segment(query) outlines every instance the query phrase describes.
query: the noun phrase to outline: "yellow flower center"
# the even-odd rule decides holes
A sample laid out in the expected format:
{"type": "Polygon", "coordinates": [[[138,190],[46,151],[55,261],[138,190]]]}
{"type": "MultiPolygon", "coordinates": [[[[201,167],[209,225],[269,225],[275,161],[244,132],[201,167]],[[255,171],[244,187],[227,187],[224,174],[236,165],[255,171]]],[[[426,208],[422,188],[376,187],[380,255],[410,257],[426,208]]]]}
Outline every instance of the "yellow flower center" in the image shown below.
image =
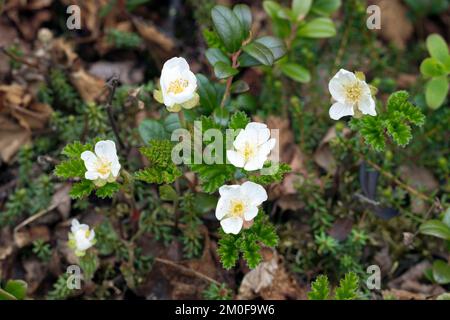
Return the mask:
{"type": "Polygon", "coordinates": [[[243,151],[243,155],[246,162],[247,161],[254,156],[255,152],[255,148],[251,145],[248,143],[246,143],[243,151]]]}
{"type": "Polygon", "coordinates": [[[85,238],[88,239],[91,233],[92,232],[88,229],[89,230],[86,230],[85,234],[85,238]]]}
{"type": "Polygon", "coordinates": [[[230,212],[230,216],[235,217],[242,217],[244,213],[244,210],[245,206],[243,202],[239,200],[233,200],[231,206],[230,212]]]}
{"type": "Polygon", "coordinates": [[[353,103],[357,103],[359,101],[362,94],[362,88],[360,84],[359,83],[355,83],[350,85],[345,88],[346,93],[346,97],[349,101],[353,103]]]}
{"type": "Polygon", "coordinates": [[[103,175],[105,175],[111,172],[111,168],[112,164],[109,160],[102,158],[99,157],[97,161],[97,165],[96,168],[97,172],[103,175]]]}
{"type": "Polygon", "coordinates": [[[189,83],[187,80],[181,79],[176,79],[178,80],[171,81],[168,88],[167,92],[170,93],[178,94],[181,93],[188,87],[189,83]]]}

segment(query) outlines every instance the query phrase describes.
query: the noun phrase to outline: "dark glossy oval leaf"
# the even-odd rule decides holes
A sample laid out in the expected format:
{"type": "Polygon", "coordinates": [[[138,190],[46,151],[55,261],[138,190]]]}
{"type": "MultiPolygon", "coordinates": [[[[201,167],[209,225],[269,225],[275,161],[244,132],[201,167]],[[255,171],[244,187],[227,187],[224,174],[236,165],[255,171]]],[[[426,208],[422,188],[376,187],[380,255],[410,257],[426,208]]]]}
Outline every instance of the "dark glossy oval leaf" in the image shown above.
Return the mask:
{"type": "Polygon", "coordinates": [[[220,125],[222,126],[226,126],[228,123],[229,117],[229,113],[227,109],[218,107],[218,108],[215,109],[213,114],[215,122],[220,125]]]}
{"type": "Polygon", "coordinates": [[[422,224],[419,229],[419,232],[423,234],[432,236],[447,240],[450,240],[450,229],[447,225],[442,222],[438,220],[429,220],[422,224]]]}
{"type": "Polygon", "coordinates": [[[249,86],[245,81],[241,80],[238,80],[234,82],[231,87],[231,92],[235,94],[241,93],[245,92],[249,90],[249,86]]]}
{"type": "Polygon", "coordinates": [[[225,63],[221,61],[218,61],[214,66],[214,70],[215,76],[219,79],[225,79],[235,75],[239,72],[238,70],[233,68],[225,63]]]}
{"type": "Polygon", "coordinates": [[[243,33],[242,34],[242,39],[244,40],[248,38],[251,29],[252,21],[252,16],[250,8],[247,5],[243,4],[239,4],[234,6],[233,11],[239,20],[241,24],[243,33]]]}
{"type": "Polygon", "coordinates": [[[319,15],[328,16],[330,15],[338,9],[341,5],[341,0],[314,0],[313,3],[311,10],[314,13],[319,15]]]}
{"type": "Polygon", "coordinates": [[[243,47],[244,52],[245,52],[252,57],[262,64],[267,66],[271,66],[272,65],[274,61],[274,57],[270,49],[264,45],[255,41],[243,47]]]}
{"type": "Polygon", "coordinates": [[[152,140],[163,140],[167,138],[168,134],[164,127],[159,121],[152,119],[145,119],[139,126],[138,130],[142,139],[145,144],[152,140]]]}
{"type": "Polygon", "coordinates": [[[219,62],[219,61],[231,66],[231,61],[229,57],[221,50],[217,48],[210,48],[206,50],[205,55],[209,63],[214,67],[217,62],[219,62]]]}
{"type": "Polygon", "coordinates": [[[301,83],[306,83],[310,81],[311,77],[310,73],[307,69],[300,65],[293,63],[286,63],[281,65],[281,70],[285,75],[294,80],[301,83]]]}
{"type": "Polygon", "coordinates": [[[196,74],[197,79],[198,83],[198,93],[200,97],[200,102],[201,106],[205,108],[211,112],[217,107],[219,106],[218,99],[218,97],[216,89],[204,75],[200,74],[196,74]]]}
{"type": "Polygon", "coordinates": [[[308,22],[304,25],[298,29],[297,35],[301,37],[312,38],[325,38],[332,37],[336,35],[336,30],[333,22],[330,18],[321,17],[320,18],[316,18],[308,22]]]}
{"type": "Polygon", "coordinates": [[[243,40],[243,26],[234,12],[225,6],[217,5],[212,9],[211,14],[214,26],[219,37],[226,48],[231,54],[239,50],[240,47],[243,40]]]}
{"type": "Polygon", "coordinates": [[[442,285],[449,284],[450,282],[450,265],[444,261],[440,260],[436,260],[433,264],[432,270],[433,274],[433,278],[437,283],[442,285]]]}
{"type": "Polygon", "coordinates": [[[23,300],[26,296],[27,288],[28,286],[26,282],[22,280],[9,280],[6,284],[4,290],[15,297],[15,298],[19,300],[23,300]]]}

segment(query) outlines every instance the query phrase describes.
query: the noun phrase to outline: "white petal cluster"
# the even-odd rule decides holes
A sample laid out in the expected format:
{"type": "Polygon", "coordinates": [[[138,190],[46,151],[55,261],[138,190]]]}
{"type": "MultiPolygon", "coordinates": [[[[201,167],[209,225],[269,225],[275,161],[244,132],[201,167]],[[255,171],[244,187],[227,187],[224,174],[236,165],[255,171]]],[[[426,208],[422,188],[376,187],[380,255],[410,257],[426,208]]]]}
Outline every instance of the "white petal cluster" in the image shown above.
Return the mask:
{"type": "Polygon", "coordinates": [[[221,225],[225,233],[238,234],[242,228],[245,222],[250,222],[258,215],[258,206],[268,199],[266,190],[261,185],[248,181],[240,185],[225,185],[219,188],[220,199],[218,201],[215,214],[221,225]]]}
{"type": "Polygon", "coordinates": [[[227,150],[227,158],[230,163],[239,168],[243,168],[247,171],[252,171],[262,169],[266,160],[267,160],[269,154],[276,144],[276,139],[270,139],[270,131],[264,123],[251,122],[244,128],[246,129],[240,131],[233,143],[234,150],[227,150]]]}
{"type": "Polygon", "coordinates": [[[86,251],[94,245],[96,241],[95,238],[95,231],[90,229],[88,225],[84,224],[80,224],[78,219],[72,220],[71,231],[69,234],[69,246],[74,250],[77,256],[84,256],[86,251]]]}
{"type": "Polygon", "coordinates": [[[114,182],[118,177],[121,166],[118,159],[116,147],[114,142],[110,140],[96,142],[95,153],[90,151],[85,151],[81,154],[81,158],[84,162],[87,171],[85,173],[85,178],[93,181],[98,186],[102,186],[109,182],[114,182]]]}
{"type": "Polygon", "coordinates": [[[196,93],[197,87],[197,80],[194,74],[190,70],[189,65],[185,59],[181,57],[174,57],[164,63],[160,79],[160,84],[162,96],[162,101],[170,112],[176,112],[180,111],[182,107],[188,109],[192,108],[197,105],[199,98],[198,94],[196,93]]]}
{"type": "Polygon", "coordinates": [[[336,102],[332,105],[329,111],[330,117],[334,120],[338,120],[343,117],[349,115],[353,116],[359,114],[367,114],[372,116],[376,116],[375,102],[372,95],[370,86],[362,79],[360,79],[353,73],[343,69],[342,69],[329,81],[329,90],[333,98],[336,102]]]}

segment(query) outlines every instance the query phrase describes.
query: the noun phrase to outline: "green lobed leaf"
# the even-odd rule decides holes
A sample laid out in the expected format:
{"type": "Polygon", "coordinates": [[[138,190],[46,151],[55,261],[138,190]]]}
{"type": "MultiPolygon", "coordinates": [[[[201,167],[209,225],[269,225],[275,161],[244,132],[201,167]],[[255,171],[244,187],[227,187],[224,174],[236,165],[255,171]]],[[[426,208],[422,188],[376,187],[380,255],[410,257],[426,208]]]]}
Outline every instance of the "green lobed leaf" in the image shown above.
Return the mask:
{"type": "Polygon", "coordinates": [[[178,195],[174,188],[170,185],[163,185],[159,187],[159,190],[160,198],[165,201],[174,201],[178,199],[178,195]]]}
{"type": "Polygon", "coordinates": [[[308,22],[302,26],[298,29],[297,34],[299,37],[314,38],[327,38],[332,37],[336,35],[336,30],[335,26],[333,22],[330,18],[323,17],[319,17],[312,20],[308,22]]]}
{"type": "Polygon", "coordinates": [[[384,134],[385,130],[383,120],[379,117],[364,116],[366,117],[359,119],[353,118],[350,123],[352,129],[358,131],[364,139],[365,143],[369,145],[376,151],[383,151],[385,147],[385,141],[384,134]]]}
{"type": "Polygon", "coordinates": [[[195,164],[191,165],[191,169],[195,172],[199,174],[201,185],[204,192],[211,193],[215,192],[217,189],[233,178],[235,170],[234,166],[225,164],[213,164],[209,165],[203,164],[195,164]]]}
{"type": "Polygon", "coordinates": [[[244,129],[246,126],[250,121],[249,117],[247,116],[245,112],[241,111],[238,111],[231,116],[229,126],[232,129],[236,130],[240,129],[244,129]]]}
{"type": "Polygon", "coordinates": [[[108,183],[101,187],[97,188],[96,193],[96,195],[100,198],[104,199],[105,198],[112,198],[120,189],[120,184],[116,182],[111,182],[113,183],[108,183]]]}
{"type": "Polygon", "coordinates": [[[83,144],[79,141],[76,141],[72,143],[67,145],[63,148],[62,153],[63,154],[70,158],[80,158],[82,153],[85,151],[92,150],[92,145],[88,144],[83,144]]]}
{"type": "Polygon", "coordinates": [[[243,27],[241,23],[236,15],[233,11],[226,7],[221,5],[217,5],[211,10],[211,15],[215,29],[226,49],[231,53],[238,51],[241,46],[243,39],[243,27]]]}
{"type": "Polygon", "coordinates": [[[274,247],[278,245],[279,238],[276,232],[275,227],[272,223],[270,223],[267,217],[261,209],[257,217],[255,220],[254,224],[251,228],[251,232],[257,237],[257,241],[261,242],[265,245],[269,247],[274,247]]]}
{"type": "Polygon", "coordinates": [[[277,183],[282,181],[284,177],[287,173],[291,172],[291,168],[288,164],[282,163],[280,164],[279,164],[277,172],[273,174],[269,175],[249,175],[248,178],[251,181],[264,186],[274,183],[277,183]]]}
{"type": "Polygon", "coordinates": [[[314,282],[311,283],[311,291],[309,291],[307,295],[309,300],[328,300],[329,298],[330,293],[328,277],[325,275],[319,275],[314,282]]]}
{"type": "Polygon", "coordinates": [[[84,177],[86,169],[84,163],[84,161],[79,158],[78,159],[74,158],[62,162],[55,167],[54,174],[58,177],[67,179],[70,178],[80,178],[84,177]]]}
{"type": "Polygon", "coordinates": [[[409,100],[409,93],[405,91],[398,91],[390,95],[387,104],[387,108],[390,113],[401,113],[405,120],[409,121],[409,122],[418,126],[422,126],[425,122],[425,117],[419,108],[413,105],[409,100]]]}
{"type": "Polygon", "coordinates": [[[246,261],[248,267],[252,269],[256,268],[261,261],[262,257],[260,253],[260,246],[258,245],[256,236],[252,234],[249,234],[251,235],[244,237],[240,245],[240,249],[243,253],[243,257],[246,261]]]}
{"type": "Polygon", "coordinates": [[[230,234],[225,234],[221,229],[220,234],[220,238],[218,242],[218,253],[223,266],[226,269],[230,269],[234,267],[239,257],[239,244],[238,237],[234,235],[230,234]]]}
{"type": "Polygon", "coordinates": [[[345,275],[344,279],[340,279],[340,284],[335,293],[335,299],[338,300],[353,300],[357,298],[357,293],[359,286],[359,280],[357,276],[354,272],[350,272],[345,275]]]}
{"type": "Polygon", "coordinates": [[[71,190],[69,194],[70,195],[72,199],[80,199],[89,196],[94,189],[95,189],[95,185],[89,180],[84,180],[80,182],[78,182],[73,184],[71,190]]]}
{"type": "Polygon", "coordinates": [[[402,118],[401,116],[393,117],[393,115],[391,115],[391,119],[390,119],[385,122],[387,131],[388,133],[393,139],[395,143],[401,146],[405,146],[409,143],[412,138],[411,127],[403,122],[402,123],[402,118]]]}

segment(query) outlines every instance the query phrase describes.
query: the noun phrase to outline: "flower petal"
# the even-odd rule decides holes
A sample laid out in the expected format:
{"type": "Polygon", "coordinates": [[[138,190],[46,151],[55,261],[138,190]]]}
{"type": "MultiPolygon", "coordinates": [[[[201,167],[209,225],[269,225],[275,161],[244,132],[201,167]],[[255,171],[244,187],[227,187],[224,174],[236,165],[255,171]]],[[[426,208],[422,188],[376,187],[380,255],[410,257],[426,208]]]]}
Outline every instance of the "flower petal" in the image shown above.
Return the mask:
{"type": "Polygon", "coordinates": [[[346,116],[350,115],[354,116],[354,111],[352,106],[338,102],[336,102],[336,103],[332,105],[329,111],[330,118],[334,120],[338,120],[343,117],[346,116]]]}
{"type": "Polygon", "coordinates": [[[243,155],[242,154],[232,150],[227,150],[226,152],[227,158],[230,163],[236,167],[240,168],[244,167],[245,163],[245,159],[243,155]]]}
{"type": "Polygon", "coordinates": [[[230,206],[230,202],[228,198],[226,197],[220,197],[217,204],[215,212],[215,215],[218,220],[222,220],[227,213],[229,212],[230,206]]]}
{"type": "Polygon", "coordinates": [[[96,143],[95,148],[95,154],[100,157],[104,157],[109,160],[111,161],[117,158],[117,154],[116,147],[114,141],[108,140],[104,140],[106,141],[100,141],[96,143]]]}
{"type": "Polygon", "coordinates": [[[258,134],[257,130],[249,130],[243,129],[245,130],[241,130],[235,139],[233,143],[233,145],[237,150],[241,150],[244,149],[246,144],[248,143],[252,145],[256,145],[257,143],[258,138],[258,134]]]}
{"type": "Polygon", "coordinates": [[[238,185],[224,185],[219,188],[219,193],[221,197],[235,197],[239,195],[240,193],[240,186],[238,185]]]}
{"type": "Polygon", "coordinates": [[[258,213],[259,210],[258,210],[257,206],[251,206],[245,211],[244,216],[244,218],[246,221],[250,221],[256,217],[258,213]]]}
{"type": "Polygon", "coordinates": [[[248,182],[243,183],[241,187],[242,192],[249,201],[251,205],[255,206],[259,206],[262,202],[266,201],[268,197],[267,194],[266,190],[260,185],[250,181],[246,181],[248,182]]]}
{"type": "Polygon", "coordinates": [[[81,153],[81,158],[84,162],[85,166],[88,171],[91,170],[95,170],[95,166],[97,159],[97,157],[93,152],[89,151],[83,151],[85,152],[81,153]]]}
{"type": "Polygon", "coordinates": [[[249,171],[253,171],[262,169],[264,166],[264,164],[268,157],[263,155],[256,155],[253,157],[248,161],[247,162],[244,167],[244,170],[249,171]]]}
{"type": "Polygon", "coordinates": [[[100,174],[96,171],[86,171],[85,174],[85,179],[90,180],[95,180],[99,178],[100,176],[100,174]]]}
{"type": "Polygon", "coordinates": [[[121,166],[118,160],[117,161],[113,161],[112,164],[111,168],[111,172],[114,177],[117,177],[119,173],[121,166]]]}
{"type": "Polygon", "coordinates": [[[370,94],[368,95],[364,95],[361,99],[358,106],[359,110],[364,114],[369,114],[367,115],[375,116],[377,115],[376,112],[375,102],[371,95],[370,94]]]}
{"type": "Polygon", "coordinates": [[[266,124],[254,122],[248,123],[245,129],[247,131],[255,131],[257,138],[257,142],[255,144],[260,145],[266,142],[270,137],[270,130],[268,129],[266,124]]]}
{"type": "Polygon", "coordinates": [[[344,69],[340,69],[336,75],[330,80],[329,85],[329,89],[331,96],[332,94],[333,99],[339,102],[344,102],[346,98],[345,87],[347,85],[358,80],[355,75],[355,74],[344,69]]]}
{"type": "Polygon", "coordinates": [[[76,231],[78,231],[80,224],[78,220],[77,219],[73,219],[71,225],[71,230],[72,234],[75,234],[76,231]]]}
{"type": "Polygon", "coordinates": [[[234,234],[238,234],[242,228],[243,224],[243,219],[239,217],[230,217],[232,218],[227,218],[221,221],[220,223],[225,233],[229,234],[230,233],[234,234]]]}

